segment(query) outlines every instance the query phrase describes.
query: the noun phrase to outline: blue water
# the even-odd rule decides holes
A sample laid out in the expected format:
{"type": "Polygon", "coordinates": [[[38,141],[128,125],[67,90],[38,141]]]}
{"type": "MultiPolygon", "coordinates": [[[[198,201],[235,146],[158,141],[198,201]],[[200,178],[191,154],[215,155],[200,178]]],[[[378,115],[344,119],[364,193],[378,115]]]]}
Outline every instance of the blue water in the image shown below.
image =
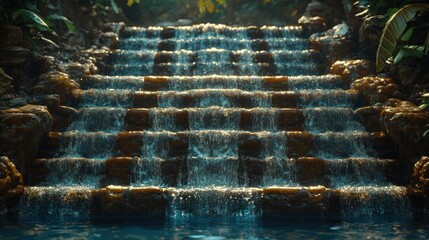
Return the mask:
{"type": "Polygon", "coordinates": [[[346,221],[338,219],[318,219],[302,217],[298,219],[281,219],[277,218],[268,220],[231,219],[198,219],[176,220],[133,219],[108,219],[104,218],[92,220],[72,219],[53,219],[40,221],[32,220],[2,219],[0,229],[0,239],[4,240],[9,239],[129,239],[240,239],[429,239],[429,219],[404,219],[400,220],[382,219],[363,219],[346,221]]]}

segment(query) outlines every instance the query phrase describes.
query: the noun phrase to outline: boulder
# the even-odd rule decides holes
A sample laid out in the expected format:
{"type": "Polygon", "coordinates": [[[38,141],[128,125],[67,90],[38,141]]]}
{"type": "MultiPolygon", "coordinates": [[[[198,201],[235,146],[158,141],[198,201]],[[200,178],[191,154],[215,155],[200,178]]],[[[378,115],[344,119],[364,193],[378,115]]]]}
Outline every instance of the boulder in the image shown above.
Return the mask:
{"type": "Polygon", "coordinates": [[[415,101],[419,99],[423,93],[428,92],[429,88],[429,76],[428,61],[413,57],[406,57],[393,66],[394,76],[395,81],[403,87],[408,97],[408,101],[415,101]]]}
{"type": "Polygon", "coordinates": [[[429,214],[429,157],[427,156],[422,156],[417,162],[414,166],[414,168],[412,177],[412,181],[413,187],[417,189],[418,191],[422,191],[424,196],[424,200],[419,202],[424,205],[424,212],[425,214],[429,214]]]}
{"type": "Polygon", "coordinates": [[[73,62],[64,64],[61,64],[60,69],[64,72],[72,79],[80,80],[81,79],[87,76],[92,75],[98,73],[98,69],[94,62],[96,62],[97,61],[93,58],[89,58],[86,62],[82,63],[77,62],[73,62]]]}
{"type": "Polygon", "coordinates": [[[422,110],[410,102],[395,100],[389,100],[389,106],[385,107],[381,114],[381,124],[384,132],[386,132],[398,145],[403,151],[404,156],[420,156],[428,154],[429,146],[429,136],[424,136],[424,132],[428,128],[425,126],[429,124],[429,112],[422,110]]]}
{"type": "Polygon", "coordinates": [[[361,52],[366,56],[372,59],[375,59],[375,54],[377,50],[384,27],[387,20],[387,17],[383,15],[379,15],[373,16],[370,15],[364,19],[362,24],[359,30],[359,43],[361,52]]]}
{"type": "Polygon", "coordinates": [[[0,45],[3,46],[11,45],[14,46],[21,46],[23,43],[23,34],[21,28],[13,25],[7,25],[3,24],[5,25],[0,25],[0,32],[2,33],[0,36],[0,45]]]}
{"type": "Polygon", "coordinates": [[[326,19],[322,18],[324,17],[317,16],[313,17],[303,16],[298,20],[298,24],[302,26],[303,30],[303,34],[306,36],[308,36],[314,33],[326,31],[327,29],[326,19]]]}
{"type": "Polygon", "coordinates": [[[350,39],[350,34],[348,26],[344,23],[342,23],[325,32],[313,34],[310,38],[310,42],[314,50],[320,52],[320,55],[324,58],[322,62],[329,65],[340,59],[344,59],[353,55],[353,43],[350,39]]]}
{"type": "Polygon", "coordinates": [[[368,105],[372,105],[378,103],[382,103],[386,102],[390,98],[402,98],[402,94],[399,91],[397,86],[394,81],[390,78],[374,77],[364,77],[359,79],[355,80],[351,86],[352,89],[358,91],[358,92],[362,99],[364,104],[368,105]]]}
{"type": "Polygon", "coordinates": [[[7,66],[17,66],[27,62],[30,58],[31,58],[32,54],[30,50],[22,47],[20,46],[3,46],[5,47],[0,47],[0,65],[7,66]]]}
{"type": "Polygon", "coordinates": [[[429,157],[427,156],[422,156],[417,162],[414,166],[413,177],[413,183],[415,188],[422,190],[427,197],[429,197],[429,157]]]}
{"type": "Polygon", "coordinates": [[[101,46],[105,46],[112,49],[117,48],[117,47],[119,43],[119,38],[117,33],[113,32],[104,32],[102,33],[101,33],[96,42],[97,45],[101,46]]]}
{"type": "Polygon", "coordinates": [[[0,96],[4,94],[8,94],[12,93],[13,89],[13,85],[12,84],[13,78],[6,74],[2,68],[0,68],[0,96]]]}
{"type": "Polygon", "coordinates": [[[353,39],[357,39],[359,34],[359,30],[363,20],[361,16],[355,16],[363,10],[358,6],[360,5],[354,4],[357,2],[354,0],[343,0],[342,3],[343,3],[344,15],[346,23],[350,26],[353,39]]]}
{"type": "Polygon", "coordinates": [[[52,126],[52,118],[46,106],[31,105],[27,105],[16,109],[8,109],[0,112],[0,155],[4,155],[9,156],[18,169],[25,177],[30,163],[36,156],[40,145],[45,136],[50,130],[52,126]]]}
{"type": "Polygon", "coordinates": [[[382,106],[373,105],[375,106],[368,106],[360,108],[354,111],[354,113],[368,132],[375,132],[382,131],[381,123],[380,119],[380,115],[383,110],[382,106]]]}
{"type": "Polygon", "coordinates": [[[381,123],[383,131],[396,143],[399,152],[403,174],[403,178],[404,182],[408,182],[412,172],[414,164],[420,156],[427,155],[429,154],[429,136],[425,136],[424,133],[427,129],[427,125],[429,124],[429,112],[422,110],[410,102],[391,99],[387,103],[387,105],[381,113],[381,123]]]}
{"type": "Polygon", "coordinates": [[[355,60],[337,61],[333,64],[332,65],[330,69],[330,73],[333,74],[341,76],[344,82],[344,86],[345,88],[349,88],[352,82],[357,79],[370,75],[373,71],[373,65],[370,61],[366,60],[364,60],[358,59],[360,60],[355,60]]]}
{"type": "Polygon", "coordinates": [[[76,93],[79,89],[79,85],[75,81],[70,79],[68,75],[62,72],[55,71],[44,74],[40,77],[40,80],[31,90],[34,95],[42,95],[59,94],[62,104],[66,105],[70,105],[74,102],[76,93]]]}
{"type": "Polygon", "coordinates": [[[105,32],[111,32],[115,33],[119,35],[124,29],[126,26],[127,25],[123,22],[115,22],[111,23],[105,23],[103,26],[102,31],[105,32]]]}
{"type": "Polygon", "coordinates": [[[6,157],[2,156],[0,159],[0,214],[3,214],[14,209],[17,205],[22,194],[24,189],[22,176],[17,170],[14,164],[6,157]]]}

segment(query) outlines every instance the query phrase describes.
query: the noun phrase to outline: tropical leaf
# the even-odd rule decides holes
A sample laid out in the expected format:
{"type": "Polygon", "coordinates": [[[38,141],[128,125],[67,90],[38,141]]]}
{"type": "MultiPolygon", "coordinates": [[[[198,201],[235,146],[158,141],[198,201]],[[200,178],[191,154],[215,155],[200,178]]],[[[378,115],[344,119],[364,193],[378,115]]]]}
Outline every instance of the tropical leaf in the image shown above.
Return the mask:
{"type": "Polygon", "coordinates": [[[425,50],[425,55],[428,55],[429,53],[429,34],[428,32],[425,42],[425,49],[424,52],[425,50]]]}
{"type": "Polygon", "coordinates": [[[382,71],[386,65],[386,61],[390,58],[395,51],[397,46],[398,39],[402,36],[404,31],[407,27],[407,23],[414,18],[419,11],[429,11],[429,4],[410,4],[402,8],[389,19],[384,28],[377,51],[376,58],[376,68],[378,72],[382,71]]]}
{"type": "Polygon", "coordinates": [[[119,13],[119,9],[115,1],[116,0],[110,0],[111,6],[112,8],[115,13],[119,13]]]}
{"type": "Polygon", "coordinates": [[[11,16],[14,21],[19,24],[27,24],[38,25],[42,27],[49,28],[45,21],[35,13],[29,10],[25,9],[18,9],[13,12],[11,16]]]}
{"type": "Polygon", "coordinates": [[[400,39],[402,40],[400,41],[406,42],[410,40],[412,35],[413,35],[415,29],[416,28],[412,27],[410,28],[403,34],[402,35],[400,39]]]}
{"type": "Polygon", "coordinates": [[[57,48],[59,48],[59,47],[56,43],[49,39],[44,37],[40,37],[40,39],[49,44],[57,48]]]}
{"type": "Polygon", "coordinates": [[[74,24],[68,19],[64,16],[55,14],[53,14],[45,18],[47,19],[53,21],[51,20],[56,20],[63,21],[67,27],[69,31],[74,32],[76,29],[74,24]]]}
{"type": "Polygon", "coordinates": [[[410,57],[423,58],[424,54],[424,47],[422,46],[410,45],[412,46],[405,46],[401,48],[395,58],[393,63],[396,64],[400,61],[405,57],[410,57]]]}

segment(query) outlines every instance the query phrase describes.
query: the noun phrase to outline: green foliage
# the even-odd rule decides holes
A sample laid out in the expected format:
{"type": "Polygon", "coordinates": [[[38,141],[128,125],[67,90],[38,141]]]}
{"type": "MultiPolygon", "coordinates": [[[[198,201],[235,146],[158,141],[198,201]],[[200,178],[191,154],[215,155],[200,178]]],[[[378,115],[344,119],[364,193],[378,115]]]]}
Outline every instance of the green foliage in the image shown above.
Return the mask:
{"type": "Polygon", "coordinates": [[[115,1],[116,0],[110,0],[110,4],[112,8],[115,13],[119,13],[119,9],[115,1]]]}
{"type": "MultiPolygon", "coordinates": [[[[6,2],[0,1],[0,24],[11,24],[20,27],[23,31],[26,37],[26,39],[39,41],[57,47],[59,46],[45,36],[45,34],[56,35],[55,31],[52,29],[54,22],[59,21],[64,23],[69,31],[75,31],[75,26],[71,21],[64,16],[53,14],[46,17],[41,16],[35,0],[17,0],[12,2],[4,1],[6,2]]],[[[38,2],[46,5],[50,9],[55,10],[55,8],[51,2],[51,0],[42,0],[38,2]]]]}
{"type": "Polygon", "coordinates": [[[45,18],[47,21],[49,27],[52,27],[54,21],[63,21],[69,31],[74,32],[76,29],[75,25],[68,19],[64,16],[55,14],[51,14],[53,15],[50,15],[45,18]]]}
{"type": "Polygon", "coordinates": [[[12,21],[13,19],[14,24],[22,26],[23,25],[30,27],[35,28],[41,31],[45,31],[49,30],[49,27],[43,19],[34,12],[30,10],[26,9],[18,9],[14,11],[13,11],[11,15],[12,21]]]}
{"type": "Polygon", "coordinates": [[[378,72],[382,71],[389,60],[396,52],[397,54],[394,61],[396,63],[406,56],[410,56],[423,57],[425,49],[418,46],[412,46],[408,45],[402,46],[398,44],[401,40],[405,42],[410,41],[415,30],[411,27],[409,27],[409,22],[415,18],[419,12],[425,11],[429,11],[429,4],[411,4],[402,8],[391,17],[386,24],[381,37],[376,56],[376,68],[378,72]]]}
{"type": "Polygon", "coordinates": [[[355,6],[356,5],[363,10],[362,12],[357,15],[364,15],[368,14],[375,15],[380,15],[388,14],[386,15],[391,16],[394,14],[401,8],[407,5],[412,4],[419,3],[423,3],[426,1],[424,0],[359,0],[355,2],[355,6]]]}

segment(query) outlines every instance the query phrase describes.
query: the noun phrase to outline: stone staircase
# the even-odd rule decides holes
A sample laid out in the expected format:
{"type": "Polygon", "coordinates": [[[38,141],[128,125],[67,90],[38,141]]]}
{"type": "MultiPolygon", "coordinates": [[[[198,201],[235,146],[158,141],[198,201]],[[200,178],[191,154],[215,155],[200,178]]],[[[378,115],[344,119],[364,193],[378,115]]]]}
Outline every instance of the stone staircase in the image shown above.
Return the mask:
{"type": "Polygon", "coordinates": [[[397,186],[399,165],[395,160],[391,143],[382,132],[367,132],[352,111],[362,105],[357,93],[349,89],[337,75],[319,75],[318,52],[311,50],[307,40],[301,36],[301,27],[232,27],[221,25],[206,24],[186,27],[168,28],[155,27],[151,28],[128,27],[123,30],[119,47],[110,54],[104,75],[94,75],[80,80],[81,91],[74,106],[80,113],[66,131],[50,133],[32,169],[30,181],[22,199],[19,214],[25,216],[57,215],[88,216],[109,215],[132,216],[155,216],[179,218],[193,216],[234,216],[254,218],[276,215],[355,216],[408,216],[418,207],[419,197],[405,187],[397,186]]]}

